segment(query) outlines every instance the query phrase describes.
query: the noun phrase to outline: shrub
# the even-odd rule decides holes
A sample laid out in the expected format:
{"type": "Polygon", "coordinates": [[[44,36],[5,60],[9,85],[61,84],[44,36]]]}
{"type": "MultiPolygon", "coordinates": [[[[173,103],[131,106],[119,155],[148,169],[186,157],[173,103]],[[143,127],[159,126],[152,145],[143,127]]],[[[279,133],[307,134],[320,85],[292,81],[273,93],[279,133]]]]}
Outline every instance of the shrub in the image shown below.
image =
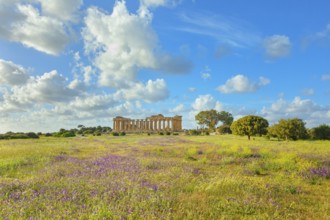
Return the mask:
{"type": "Polygon", "coordinates": [[[162,132],[157,133],[160,135],[164,135],[164,133],[162,132]]]}
{"type": "Polygon", "coordinates": [[[220,134],[231,134],[232,132],[230,128],[230,125],[222,125],[220,126],[219,126],[217,130],[219,133],[220,134]]]}
{"type": "Polygon", "coordinates": [[[172,134],[176,136],[180,134],[176,132],[172,134]]]}
{"type": "Polygon", "coordinates": [[[119,136],[119,133],[117,132],[112,132],[112,135],[115,136],[119,136]]]}
{"type": "Polygon", "coordinates": [[[67,131],[63,133],[62,132],[61,137],[75,137],[76,136],[74,132],[70,131],[67,131]]]}
{"type": "Polygon", "coordinates": [[[191,130],[189,130],[188,134],[191,135],[200,135],[201,133],[201,131],[193,129],[191,130]]]}
{"type": "Polygon", "coordinates": [[[166,134],[167,135],[171,135],[171,132],[167,131],[166,134]]]}
{"type": "Polygon", "coordinates": [[[329,126],[325,124],[321,124],[321,125],[310,130],[309,129],[309,134],[311,138],[311,139],[318,140],[330,140],[330,126],[329,126]]]}
{"type": "Polygon", "coordinates": [[[28,138],[36,138],[36,139],[40,137],[35,133],[34,132],[30,132],[26,134],[28,138]]]}
{"type": "Polygon", "coordinates": [[[121,136],[125,136],[127,134],[124,132],[120,132],[119,136],[120,135],[121,136]]]}

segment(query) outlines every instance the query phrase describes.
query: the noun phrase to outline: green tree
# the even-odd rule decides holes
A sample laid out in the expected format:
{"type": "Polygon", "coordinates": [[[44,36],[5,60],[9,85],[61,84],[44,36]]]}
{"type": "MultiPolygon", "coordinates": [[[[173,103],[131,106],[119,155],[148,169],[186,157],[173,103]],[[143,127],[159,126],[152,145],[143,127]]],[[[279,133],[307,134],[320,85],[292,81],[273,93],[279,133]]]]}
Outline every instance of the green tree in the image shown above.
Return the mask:
{"type": "Polygon", "coordinates": [[[230,126],[233,122],[234,119],[231,113],[225,111],[221,111],[219,114],[218,112],[219,116],[219,122],[220,120],[223,124],[224,125],[230,126]]]}
{"type": "Polygon", "coordinates": [[[219,112],[215,111],[217,110],[211,109],[213,110],[202,111],[198,113],[195,117],[195,119],[199,125],[203,126],[207,126],[209,129],[210,130],[214,130],[216,125],[220,122],[219,121],[223,122],[223,124],[229,125],[231,124],[233,120],[233,115],[232,117],[231,113],[223,111],[219,112]]]}
{"type": "Polygon", "coordinates": [[[309,131],[309,133],[312,139],[317,140],[330,140],[330,126],[325,124],[322,124],[317,127],[313,128],[309,131]]]}
{"type": "Polygon", "coordinates": [[[270,136],[276,137],[279,139],[290,140],[288,139],[296,140],[301,139],[305,139],[309,136],[305,127],[305,123],[301,119],[297,118],[293,118],[291,119],[282,119],[276,124],[275,124],[268,129],[268,132],[270,136]]]}
{"type": "Polygon", "coordinates": [[[231,134],[232,132],[230,128],[230,125],[226,125],[224,124],[220,126],[217,128],[217,131],[221,134],[231,134]]]}
{"type": "Polygon", "coordinates": [[[238,120],[233,122],[230,128],[234,134],[239,135],[243,135],[241,136],[247,135],[249,140],[251,136],[260,135],[260,136],[267,133],[267,129],[269,124],[267,120],[259,116],[250,115],[239,119],[238,120]]]}

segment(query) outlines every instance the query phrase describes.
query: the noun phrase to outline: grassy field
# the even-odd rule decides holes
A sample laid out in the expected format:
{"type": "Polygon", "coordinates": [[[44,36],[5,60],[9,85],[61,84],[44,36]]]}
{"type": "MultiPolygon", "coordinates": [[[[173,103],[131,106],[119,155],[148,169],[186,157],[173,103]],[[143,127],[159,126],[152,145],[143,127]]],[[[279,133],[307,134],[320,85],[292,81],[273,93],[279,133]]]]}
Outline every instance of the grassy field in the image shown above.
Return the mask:
{"type": "Polygon", "coordinates": [[[98,137],[55,138],[41,138],[37,140],[0,140],[0,219],[212,219],[330,219],[330,141],[308,141],[286,142],[271,141],[260,138],[249,141],[244,138],[233,136],[165,136],[130,135],[123,137],[104,136],[98,137]]]}

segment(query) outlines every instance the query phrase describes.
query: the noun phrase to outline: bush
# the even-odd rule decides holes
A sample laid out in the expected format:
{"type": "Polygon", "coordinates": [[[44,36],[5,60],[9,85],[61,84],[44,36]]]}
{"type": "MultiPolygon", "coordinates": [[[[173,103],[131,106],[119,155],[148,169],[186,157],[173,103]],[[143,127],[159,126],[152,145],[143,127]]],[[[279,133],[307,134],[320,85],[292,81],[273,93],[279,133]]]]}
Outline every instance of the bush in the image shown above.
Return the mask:
{"type": "Polygon", "coordinates": [[[164,135],[164,133],[162,132],[157,133],[160,135],[164,135]]]}
{"type": "Polygon", "coordinates": [[[119,136],[120,135],[121,136],[125,136],[127,134],[124,132],[120,132],[119,136]]]}
{"type": "Polygon", "coordinates": [[[40,137],[36,134],[37,133],[32,132],[30,132],[26,134],[28,138],[35,138],[36,139],[40,137]]]}
{"type": "Polygon", "coordinates": [[[46,133],[45,136],[45,137],[49,137],[54,136],[50,133],[46,133]]]}
{"type": "Polygon", "coordinates": [[[220,134],[232,134],[232,132],[230,128],[230,125],[222,125],[218,127],[217,130],[219,133],[220,134]]]}
{"type": "Polygon", "coordinates": [[[176,132],[172,134],[176,136],[180,134],[176,132]]]}
{"type": "Polygon", "coordinates": [[[25,133],[21,133],[7,132],[6,134],[2,135],[0,135],[0,139],[26,139],[35,138],[39,138],[39,136],[33,132],[25,133]]]}
{"type": "Polygon", "coordinates": [[[201,135],[201,131],[193,129],[191,130],[189,130],[188,134],[191,135],[201,135]]]}
{"type": "Polygon", "coordinates": [[[75,137],[76,136],[74,132],[70,131],[67,131],[63,133],[62,132],[61,137],[75,137]]]}
{"type": "Polygon", "coordinates": [[[167,131],[166,134],[167,135],[171,135],[171,132],[167,131]]]}
{"type": "Polygon", "coordinates": [[[119,133],[117,132],[112,132],[112,135],[115,136],[119,136],[119,133]]]}
{"type": "Polygon", "coordinates": [[[318,140],[330,140],[330,126],[326,125],[327,124],[323,124],[319,126],[309,130],[309,134],[311,138],[311,139],[318,140]]]}

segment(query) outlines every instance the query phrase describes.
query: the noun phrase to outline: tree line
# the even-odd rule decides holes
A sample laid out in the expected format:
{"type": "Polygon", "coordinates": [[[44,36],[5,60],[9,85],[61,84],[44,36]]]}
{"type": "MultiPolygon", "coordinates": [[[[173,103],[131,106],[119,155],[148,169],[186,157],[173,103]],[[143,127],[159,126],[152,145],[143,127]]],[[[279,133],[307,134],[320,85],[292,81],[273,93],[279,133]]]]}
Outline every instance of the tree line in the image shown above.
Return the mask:
{"type": "Polygon", "coordinates": [[[324,140],[330,140],[330,126],[325,124],[320,125],[311,129],[306,129],[304,120],[297,118],[281,119],[275,124],[269,127],[269,122],[264,118],[260,116],[253,115],[249,115],[241,118],[235,121],[231,113],[224,111],[219,112],[213,109],[212,110],[202,111],[198,113],[195,117],[195,119],[200,126],[201,124],[201,129],[210,132],[217,131],[221,134],[230,134],[232,133],[236,135],[247,136],[250,141],[251,136],[265,136],[268,138],[276,138],[279,140],[297,140],[301,139],[324,140]],[[222,122],[222,125],[216,128],[216,127],[219,122],[222,122]]]}
{"type": "Polygon", "coordinates": [[[69,129],[60,128],[58,132],[49,133],[45,133],[39,132],[38,133],[32,132],[22,133],[24,132],[8,132],[4,134],[0,134],[0,140],[3,139],[36,139],[40,137],[40,136],[51,137],[49,136],[58,137],[74,137],[78,135],[84,136],[87,135],[101,136],[103,134],[108,134],[113,131],[111,127],[104,127],[100,126],[94,127],[86,127],[83,125],[78,125],[78,127],[77,128],[69,129]]]}

